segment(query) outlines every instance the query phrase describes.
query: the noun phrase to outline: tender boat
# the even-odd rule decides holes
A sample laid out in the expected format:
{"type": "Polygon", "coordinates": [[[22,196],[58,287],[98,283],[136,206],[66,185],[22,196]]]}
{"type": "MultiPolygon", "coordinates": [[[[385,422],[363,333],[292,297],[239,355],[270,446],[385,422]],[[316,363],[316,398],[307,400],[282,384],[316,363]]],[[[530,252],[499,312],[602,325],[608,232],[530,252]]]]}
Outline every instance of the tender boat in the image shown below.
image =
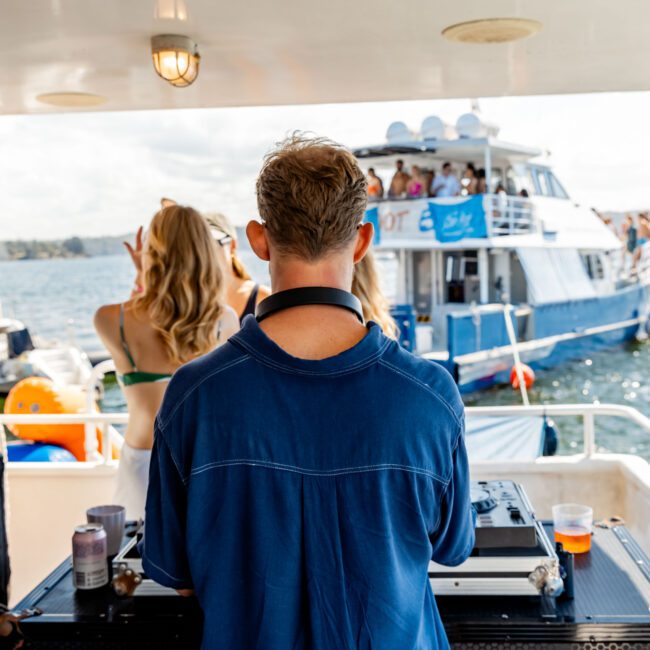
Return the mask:
{"type": "Polygon", "coordinates": [[[0,394],[6,394],[19,380],[32,376],[45,377],[60,385],[86,386],[91,376],[92,367],[88,357],[84,351],[72,342],[66,343],[41,339],[40,337],[32,338],[28,328],[18,319],[0,318],[0,394]]]}
{"type": "Polygon", "coordinates": [[[621,241],[592,209],[575,204],[540,150],[499,140],[498,129],[475,112],[460,116],[454,129],[435,116],[425,118],[417,135],[401,122],[390,124],[385,144],[358,148],[354,151],[361,163],[383,177],[387,189],[397,160],[402,160],[407,170],[414,166],[439,173],[443,162],[451,162],[461,174],[468,162],[484,169],[488,193],[445,198],[423,197],[374,198],[365,215],[376,227],[375,245],[387,279],[386,291],[395,306],[394,312],[407,345],[417,352],[448,367],[465,393],[509,381],[515,347],[522,361],[534,369],[553,367],[568,359],[585,356],[593,350],[615,345],[641,334],[645,335],[650,309],[650,248],[647,244],[639,265],[632,270],[621,241]]]}

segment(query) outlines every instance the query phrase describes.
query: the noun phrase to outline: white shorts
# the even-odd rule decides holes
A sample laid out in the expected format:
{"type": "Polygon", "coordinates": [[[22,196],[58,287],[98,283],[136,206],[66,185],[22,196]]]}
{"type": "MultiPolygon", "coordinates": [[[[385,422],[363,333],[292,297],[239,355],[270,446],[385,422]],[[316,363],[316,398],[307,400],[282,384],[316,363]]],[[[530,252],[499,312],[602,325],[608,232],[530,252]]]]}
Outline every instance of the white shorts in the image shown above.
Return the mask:
{"type": "Polygon", "coordinates": [[[121,448],[114,503],[125,507],[127,520],[144,519],[144,514],[151,456],[151,449],[135,449],[125,442],[121,448]]]}

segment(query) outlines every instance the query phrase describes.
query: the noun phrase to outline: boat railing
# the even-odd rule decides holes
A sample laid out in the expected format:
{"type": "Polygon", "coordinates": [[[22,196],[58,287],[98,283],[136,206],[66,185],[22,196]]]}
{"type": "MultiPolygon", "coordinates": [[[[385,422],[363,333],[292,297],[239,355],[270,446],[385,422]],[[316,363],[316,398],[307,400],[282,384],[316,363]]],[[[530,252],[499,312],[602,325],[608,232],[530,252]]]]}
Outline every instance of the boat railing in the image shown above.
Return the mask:
{"type": "Polygon", "coordinates": [[[583,452],[586,457],[591,457],[597,452],[596,442],[595,423],[596,417],[619,417],[632,422],[650,434],[650,419],[633,407],[614,404],[547,404],[543,405],[515,406],[488,406],[466,407],[466,417],[541,416],[557,417],[566,416],[581,416],[583,427],[583,452]]]}
{"type": "MultiPolygon", "coordinates": [[[[93,448],[97,450],[97,430],[99,430],[102,443],[102,450],[111,450],[113,442],[111,432],[113,425],[127,425],[129,418],[128,413],[96,413],[46,414],[0,414],[0,425],[77,425],[90,426],[94,436],[93,448]]],[[[94,464],[107,464],[112,462],[112,453],[99,454],[96,450],[92,455],[86,455],[87,461],[94,464]]],[[[61,463],[51,463],[53,467],[61,463]]],[[[19,466],[24,463],[15,463],[19,466]]]]}
{"type": "Polygon", "coordinates": [[[535,216],[533,203],[524,197],[510,196],[503,194],[485,194],[484,199],[484,206],[489,237],[529,234],[535,231],[535,216]]]}
{"type": "MultiPolygon", "coordinates": [[[[632,407],[614,404],[547,404],[545,405],[515,406],[478,406],[466,408],[466,417],[489,417],[518,416],[522,417],[539,416],[559,417],[566,416],[578,416],[582,418],[583,426],[583,454],[589,458],[597,452],[595,423],[596,417],[618,417],[628,420],[650,434],[650,419],[632,407]]],[[[91,425],[93,431],[100,430],[103,450],[110,449],[111,440],[110,433],[111,425],[126,425],[129,417],[127,413],[98,413],[59,414],[0,414],[0,426],[16,424],[33,425],[41,424],[80,425],[91,425]]],[[[97,464],[106,464],[111,462],[111,454],[105,454],[90,459],[97,464]]]]}
{"type": "Polygon", "coordinates": [[[533,204],[527,197],[509,196],[502,193],[442,198],[430,197],[392,198],[376,200],[369,203],[366,218],[374,224],[378,243],[389,246],[393,241],[414,240],[438,240],[442,242],[453,241],[447,238],[451,233],[457,242],[460,229],[462,239],[471,239],[529,234],[538,231],[538,225],[533,204]]]}

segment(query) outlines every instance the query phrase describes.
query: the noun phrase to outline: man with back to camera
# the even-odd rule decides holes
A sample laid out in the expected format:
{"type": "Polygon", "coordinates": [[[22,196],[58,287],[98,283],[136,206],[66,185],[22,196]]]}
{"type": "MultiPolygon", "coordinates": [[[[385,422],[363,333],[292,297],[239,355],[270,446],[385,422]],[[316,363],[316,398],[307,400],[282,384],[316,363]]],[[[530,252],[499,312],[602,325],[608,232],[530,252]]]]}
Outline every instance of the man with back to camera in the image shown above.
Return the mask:
{"type": "Polygon", "coordinates": [[[247,317],[240,332],[217,350],[180,368],[172,379],[157,418],[146,513],[143,565],[148,576],[185,594],[195,593],[205,614],[203,648],[348,650],[352,648],[425,649],[449,647],[427,576],[428,560],[454,566],[466,560],[474,544],[474,518],[470,500],[468,466],[463,434],[463,407],[456,385],[443,367],[409,354],[372,322],[364,327],[356,313],[360,308],[350,291],[354,264],[363,257],[373,237],[372,224],[362,224],[367,200],[366,179],[350,152],[327,140],[292,137],[267,156],[256,184],[261,223],[249,222],[247,233],[255,254],[269,262],[273,294],[258,306],[257,318],[247,317]]]}

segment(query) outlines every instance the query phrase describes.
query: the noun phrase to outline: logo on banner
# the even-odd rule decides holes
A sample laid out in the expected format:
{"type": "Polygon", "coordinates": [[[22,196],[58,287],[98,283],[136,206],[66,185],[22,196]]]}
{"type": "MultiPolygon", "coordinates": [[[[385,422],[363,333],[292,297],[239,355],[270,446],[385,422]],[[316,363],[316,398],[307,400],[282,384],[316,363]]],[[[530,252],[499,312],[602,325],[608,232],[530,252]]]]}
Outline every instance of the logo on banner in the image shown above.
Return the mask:
{"type": "Polygon", "coordinates": [[[487,231],[482,196],[478,195],[461,202],[448,204],[441,204],[429,202],[427,207],[421,214],[419,222],[419,228],[421,232],[435,231],[436,239],[442,243],[458,241],[464,238],[487,238],[487,231]]]}

